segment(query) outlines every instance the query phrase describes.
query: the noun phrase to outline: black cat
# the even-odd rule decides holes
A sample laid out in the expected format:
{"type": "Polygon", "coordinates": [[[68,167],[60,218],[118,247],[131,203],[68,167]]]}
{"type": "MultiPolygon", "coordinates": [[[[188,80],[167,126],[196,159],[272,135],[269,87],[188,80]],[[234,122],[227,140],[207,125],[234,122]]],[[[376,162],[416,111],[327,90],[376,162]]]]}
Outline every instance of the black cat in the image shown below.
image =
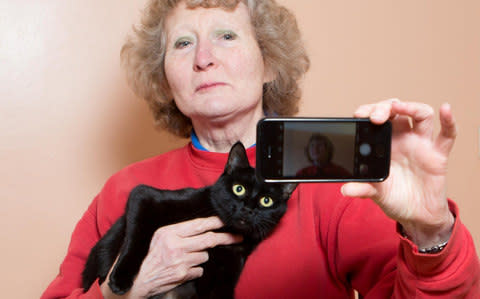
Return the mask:
{"type": "MultiPolygon", "coordinates": [[[[109,286],[115,294],[123,294],[129,290],[144,258],[147,254],[152,236],[159,227],[199,217],[219,216],[225,226],[220,230],[241,235],[245,238],[241,243],[225,246],[218,246],[208,250],[210,260],[202,265],[204,272],[202,277],[181,285],[169,292],[178,298],[233,298],[234,289],[247,257],[258,244],[269,235],[286,211],[287,201],[297,184],[267,184],[257,180],[254,169],[249,164],[243,145],[239,142],[232,147],[223,173],[213,185],[198,189],[189,188],[178,190],[161,190],[143,185],[136,186],[130,193],[125,212],[96,245],[92,248],[83,273],[83,287],[85,292],[98,277],[101,284],[106,278],[109,271],[118,255],[118,260],[110,276],[109,286]]],[[[159,294],[151,298],[166,298],[159,294]]]]}

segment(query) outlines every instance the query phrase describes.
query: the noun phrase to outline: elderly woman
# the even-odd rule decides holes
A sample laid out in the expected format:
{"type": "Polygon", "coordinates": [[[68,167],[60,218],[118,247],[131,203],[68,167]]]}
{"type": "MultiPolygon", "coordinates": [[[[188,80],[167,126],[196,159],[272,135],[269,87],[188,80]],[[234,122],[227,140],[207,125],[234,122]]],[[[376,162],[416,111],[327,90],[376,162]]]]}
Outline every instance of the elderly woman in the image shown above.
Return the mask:
{"type": "Polygon", "coordinates": [[[308,166],[301,169],[297,172],[297,176],[304,177],[310,177],[343,178],[348,178],[352,176],[350,172],[341,166],[333,162],[334,148],[332,141],[326,136],[318,133],[312,135],[309,139],[305,150],[305,154],[311,165],[308,166]]]}
{"type": "MultiPolygon", "coordinates": [[[[141,26],[123,48],[122,55],[135,91],[148,101],[157,122],[180,137],[191,136],[192,140],[187,146],[129,166],[110,178],[77,225],[59,274],[41,298],[77,297],[100,298],[142,298],[168,291],[180,284],[202,275],[201,264],[208,259],[207,248],[242,241],[237,236],[211,232],[223,226],[218,218],[197,219],[161,228],[154,235],[147,255],[130,291],[122,297],[113,295],[106,282],[96,282],[85,294],[81,288],[81,273],[89,251],[122,213],[130,190],[141,183],[164,189],[205,186],[215,181],[222,171],[230,146],[239,140],[250,148],[246,151],[252,163],[255,158],[255,123],[266,114],[291,115],[296,112],[300,92],[297,83],[309,65],[294,18],[288,11],[271,0],[184,0],[153,0],[148,4],[141,26]]],[[[446,104],[440,108],[441,131],[438,137],[432,138],[434,111],[425,104],[387,100],[379,103],[362,106],[355,112],[355,117],[368,117],[377,125],[391,119],[394,127],[393,147],[390,177],[385,182],[376,184],[304,184],[299,186],[289,201],[288,210],[273,234],[258,246],[249,257],[235,290],[236,298],[352,298],[355,289],[365,298],[420,298],[434,296],[471,298],[480,296],[480,268],[471,237],[459,218],[457,206],[446,198],[446,175],[448,155],[454,143],[456,128],[450,107],[446,104]]]]}

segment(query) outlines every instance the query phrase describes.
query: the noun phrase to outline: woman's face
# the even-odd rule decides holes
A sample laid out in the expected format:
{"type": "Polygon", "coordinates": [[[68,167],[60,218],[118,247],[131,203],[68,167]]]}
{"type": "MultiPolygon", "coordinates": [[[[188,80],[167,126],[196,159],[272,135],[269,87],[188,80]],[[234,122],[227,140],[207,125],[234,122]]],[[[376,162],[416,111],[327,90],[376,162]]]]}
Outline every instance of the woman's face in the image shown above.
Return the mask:
{"type": "Polygon", "coordinates": [[[262,55],[255,37],[247,7],[241,2],[234,11],[227,11],[220,8],[201,8],[189,9],[181,2],[166,19],[167,47],[165,57],[165,70],[168,82],[176,104],[180,111],[192,120],[195,126],[195,121],[230,121],[236,116],[251,113],[259,117],[263,116],[262,103],[263,83],[268,80],[262,55]]]}
{"type": "Polygon", "coordinates": [[[309,144],[308,147],[309,154],[312,161],[317,162],[326,162],[328,159],[328,152],[326,142],[320,139],[312,139],[309,144]]]}

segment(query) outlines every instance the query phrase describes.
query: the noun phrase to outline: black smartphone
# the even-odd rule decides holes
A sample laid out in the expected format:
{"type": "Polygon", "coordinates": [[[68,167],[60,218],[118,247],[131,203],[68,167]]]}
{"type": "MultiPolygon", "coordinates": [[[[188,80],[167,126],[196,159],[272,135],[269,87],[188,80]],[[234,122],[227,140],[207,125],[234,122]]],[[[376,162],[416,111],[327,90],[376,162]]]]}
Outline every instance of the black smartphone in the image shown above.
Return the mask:
{"type": "Polygon", "coordinates": [[[392,127],[389,121],[381,125],[375,125],[367,119],[359,118],[296,118],[264,118],[257,123],[256,156],[256,175],[265,182],[346,182],[350,181],[369,182],[381,182],[389,176],[392,127]]]}

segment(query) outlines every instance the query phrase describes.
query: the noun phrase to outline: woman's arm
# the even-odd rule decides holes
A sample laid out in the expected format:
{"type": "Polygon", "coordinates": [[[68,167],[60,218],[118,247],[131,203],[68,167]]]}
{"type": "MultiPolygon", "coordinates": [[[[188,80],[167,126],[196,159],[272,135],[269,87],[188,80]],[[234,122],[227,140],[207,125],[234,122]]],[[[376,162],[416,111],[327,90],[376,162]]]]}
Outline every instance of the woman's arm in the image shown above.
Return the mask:
{"type": "Polygon", "coordinates": [[[395,271],[393,279],[395,284],[393,294],[395,298],[426,297],[441,294],[448,297],[463,296],[480,297],[480,266],[470,234],[460,221],[454,217],[459,215],[455,205],[447,200],[446,189],[447,166],[448,158],[456,136],[456,124],[449,105],[443,105],[440,109],[440,118],[441,130],[437,137],[433,137],[434,123],[434,110],[426,104],[388,100],[376,104],[361,106],[355,113],[355,117],[369,117],[372,122],[380,124],[390,119],[393,125],[392,152],[390,175],[386,182],[369,184],[350,183],[343,186],[342,191],[344,195],[372,199],[387,216],[398,223],[400,249],[395,271]]]}
{"type": "Polygon", "coordinates": [[[343,186],[342,191],[347,196],[367,197],[373,199],[388,216],[402,225],[405,234],[420,248],[429,248],[448,241],[454,224],[454,217],[449,209],[446,192],[447,162],[456,137],[456,124],[449,105],[443,105],[440,110],[441,131],[437,137],[433,138],[434,122],[434,110],[426,104],[409,102],[401,102],[397,100],[389,100],[377,104],[361,106],[355,113],[355,117],[369,117],[373,123],[381,124],[390,119],[393,125],[392,148],[390,175],[383,183],[366,184],[352,183],[343,186]]]}
{"type": "Polygon", "coordinates": [[[72,234],[66,257],[60,267],[59,273],[44,292],[40,299],[59,298],[102,298],[98,282],[95,282],[86,294],[81,287],[81,274],[88,256],[91,249],[100,238],[97,226],[97,211],[98,195],[90,205],[87,210],[77,224],[72,234]]]}
{"type": "Polygon", "coordinates": [[[44,292],[41,299],[56,298],[145,298],[156,293],[165,292],[184,282],[202,275],[203,269],[197,266],[209,259],[205,249],[220,245],[228,245],[242,240],[237,236],[223,233],[214,233],[210,231],[220,228],[223,224],[218,217],[200,218],[168,226],[158,229],[151,241],[150,250],[145,259],[130,291],[122,297],[112,293],[108,285],[108,279],[100,285],[97,279],[87,292],[83,292],[81,280],[81,274],[91,249],[101,237],[97,225],[97,207],[99,196],[97,196],[78,223],[73,233],[67,254],[60,268],[60,272],[44,292]]]}
{"type": "Polygon", "coordinates": [[[371,200],[355,198],[333,212],[331,228],[330,233],[332,237],[327,244],[329,252],[335,252],[329,260],[330,267],[336,270],[337,276],[345,285],[350,285],[366,298],[478,298],[480,294],[480,266],[471,235],[462,223],[457,206],[450,200],[450,211],[457,216],[448,245],[440,252],[436,254],[423,254],[418,252],[418,247],[411,241],[403,237],[399,231],[395,234],[397,223],[385,216],[384,212],[371,200]]]}
{"type": "Polygon", "coordinates": [[[142,264],[138,274],[135,279],[132,287],[124,296],[119,296],[113,293],[108,285],[108,278],[101,284],[100,288],[104,298],[110,299],[131,298],[147,298],[155,294],[166,292],[185,282],[202,276],[203,268],[198,266],[209,259],[206,249],[221,245],[228,245],[241,241],[241,237],[235,236],[225,233],[215,233],[211,231],[221,228],[224,225],[218,217],[209,217],[207,218],[200,218],[162,227],[156,231],[151,241],[149,251],[142,264]]]}

